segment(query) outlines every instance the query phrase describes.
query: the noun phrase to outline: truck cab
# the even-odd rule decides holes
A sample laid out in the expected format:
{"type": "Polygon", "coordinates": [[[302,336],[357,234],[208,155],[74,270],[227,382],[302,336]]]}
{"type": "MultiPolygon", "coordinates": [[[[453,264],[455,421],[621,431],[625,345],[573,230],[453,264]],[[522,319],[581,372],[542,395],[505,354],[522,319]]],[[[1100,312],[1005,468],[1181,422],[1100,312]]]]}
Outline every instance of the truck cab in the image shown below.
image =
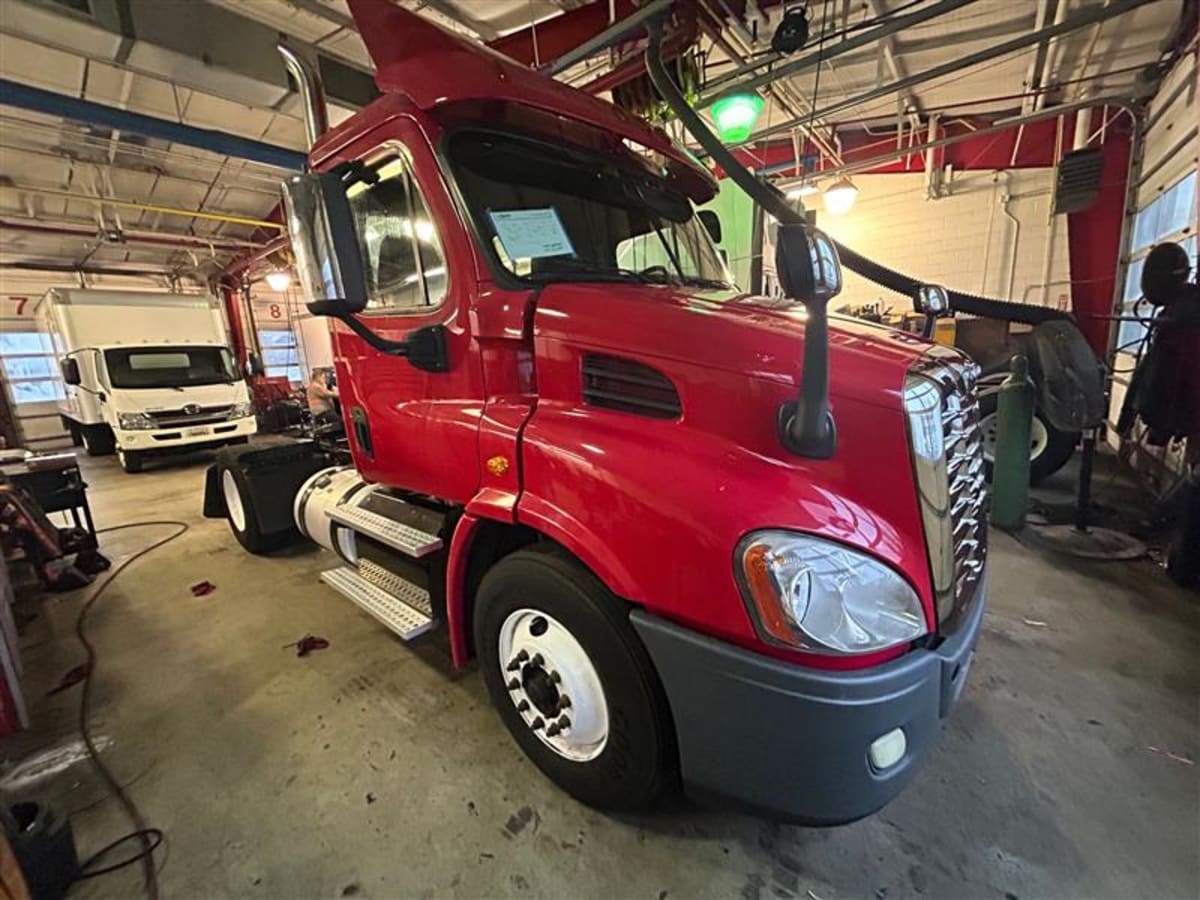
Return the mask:
{"type": "MultiPolygon", "coordinates": [[[[351,5],[377,65],[382,98],[315,142],[311,171],[285,187],[289,229],[312,312],[329,316],[350,459],[314,444],[228,454],[209,471],[205,512],[225,515],[243,546],[265,552],[298,532],[328,549],[337,562],[321,579],[408,640],[442,625],[456,666],[477,664],[501,719],[523,751],[554,781],[584,802],[607,808],[645,808],[675,785],[792,820],[820,823],[851,821],[879,809],[907,783],[964,688],[987,592],[983,464],[973,365],[955,352],[901,332],[835,316],[828,330],[828,440],[822,453],[798,452],[784,419],[804,395],[806,341],[827,341],[803,299],[751,296],[734,286],[696,208],[716,191],[712,177],[660,130],[442,30],[391,3],[359,0],[351,5]]],[[[814,292],[837,290],[836,253],[809,234],[808,285],[814,292]]]]}

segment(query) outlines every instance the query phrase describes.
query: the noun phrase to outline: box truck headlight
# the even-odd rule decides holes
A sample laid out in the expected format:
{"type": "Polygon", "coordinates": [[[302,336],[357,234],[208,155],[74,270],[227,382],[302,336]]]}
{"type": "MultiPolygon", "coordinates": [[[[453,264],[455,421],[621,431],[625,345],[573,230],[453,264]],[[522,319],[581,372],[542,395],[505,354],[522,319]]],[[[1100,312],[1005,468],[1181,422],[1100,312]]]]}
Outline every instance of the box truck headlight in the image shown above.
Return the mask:
{"type": "Polygon", "coordinates": [[[916,593],[896,571],[871,557],[834,542],[789,531],[769,530],[752,533],[739,546],[737,563],[739,583],[764,638],[774,643],[813,651],[842,654],[876,651],[914,640],[928,632],[924,612],[916,593]]]}
{"type": "Polygon", "coordinates": [[[157,427],[156,423],[151,417],[144,413],[136,412],[138,413],[118,413],[118,423],[121,430],[149,430],[157,427]]]}
{"type": "Polygon", "coordinates": [[[232,406],[228,418],[235,419],[250,417],[255,415],[255,410],[253,404],[248,402],[237,403],[232,406]]]}

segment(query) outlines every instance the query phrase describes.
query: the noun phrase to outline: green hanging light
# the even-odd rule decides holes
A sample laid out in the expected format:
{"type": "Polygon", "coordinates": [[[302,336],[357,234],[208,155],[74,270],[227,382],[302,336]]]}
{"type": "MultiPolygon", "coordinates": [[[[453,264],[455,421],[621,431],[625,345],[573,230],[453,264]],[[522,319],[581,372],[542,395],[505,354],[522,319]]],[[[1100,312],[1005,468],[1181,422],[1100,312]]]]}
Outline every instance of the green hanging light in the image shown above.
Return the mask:
{"type": "Polygon", "coordinates": [[[761,96],[753,94],[737,94],[719,98],[710,108],[710,112],[717,127],[718,135],[724,143],[738,143],[750,137],[758,118],[766,103],[761,96]]]}

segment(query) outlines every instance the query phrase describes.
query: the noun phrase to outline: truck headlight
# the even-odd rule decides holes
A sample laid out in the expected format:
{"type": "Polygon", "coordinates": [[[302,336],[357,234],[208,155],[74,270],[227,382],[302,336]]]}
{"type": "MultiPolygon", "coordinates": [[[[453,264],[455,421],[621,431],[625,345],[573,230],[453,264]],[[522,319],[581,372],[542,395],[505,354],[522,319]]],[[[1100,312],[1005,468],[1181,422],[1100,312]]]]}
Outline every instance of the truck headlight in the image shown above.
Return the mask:
{"type": "Polygon", "coordinates": [[[118,422],[120,430],[149,430],[158,427],[153,419],[145,413],[136,412],[134,413],[118,413],[118,422]]]}
{"type": "Polygon", "coordinates": [[[763,636],[769,641],[791,647],[830,653],[866,653],[909,642],[927,633],[925,615],[916,592],[896,571],[871,557],[834,542],[794,532],[779,530],[768,530],[751,533],[739,544],[737,564],[739,583],[763,636]]]}
{"type": "Polygon", "coordinates": [[[255,415],[255,410],[253,404],[248,402],[240,402],[233,405],[230,410],[229,414],[229,418],[233,419],[250,417],[255,415]]]}

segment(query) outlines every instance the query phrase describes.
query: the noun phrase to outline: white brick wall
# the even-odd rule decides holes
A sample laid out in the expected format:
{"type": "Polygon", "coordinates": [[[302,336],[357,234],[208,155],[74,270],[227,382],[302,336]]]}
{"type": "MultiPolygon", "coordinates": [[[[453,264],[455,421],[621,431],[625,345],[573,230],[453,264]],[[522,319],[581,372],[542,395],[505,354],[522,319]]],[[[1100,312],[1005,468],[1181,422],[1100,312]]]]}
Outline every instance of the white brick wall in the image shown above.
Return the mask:
{"type": "MultiPolygon", "coordinates": [[[[1065,216],[1055,222],[1048,292],[1041,289],[1045,250],[1050,233],[1048,218],[1053,169],[1029,169],[1010,172],[974,171],[955,175],[947,197],[926,200],[924,173],[859,175],[853,178],[860,191],[854,208],[843,217],[826,214],[817,197],[818,224],[839,241],[885,265],[928,282],[998,298],[1069,308],[1069,262],[1065,216]],[[1007,208],[1020,224],[1019,238],[1014,224],[1005,214],[1000,200],[1009,192],[1013,196],[1007,208]],[[1008,291],[1015,241],[1015,258],[1011,297],[1008,291]],[[992,222],[989,253],[988,228],[989,216],[992,222]]],[[[880,299],[896,309],[911,308],[907,300],[846,270],[845,289],[835,305],[869,303],[880,299]]]]}

